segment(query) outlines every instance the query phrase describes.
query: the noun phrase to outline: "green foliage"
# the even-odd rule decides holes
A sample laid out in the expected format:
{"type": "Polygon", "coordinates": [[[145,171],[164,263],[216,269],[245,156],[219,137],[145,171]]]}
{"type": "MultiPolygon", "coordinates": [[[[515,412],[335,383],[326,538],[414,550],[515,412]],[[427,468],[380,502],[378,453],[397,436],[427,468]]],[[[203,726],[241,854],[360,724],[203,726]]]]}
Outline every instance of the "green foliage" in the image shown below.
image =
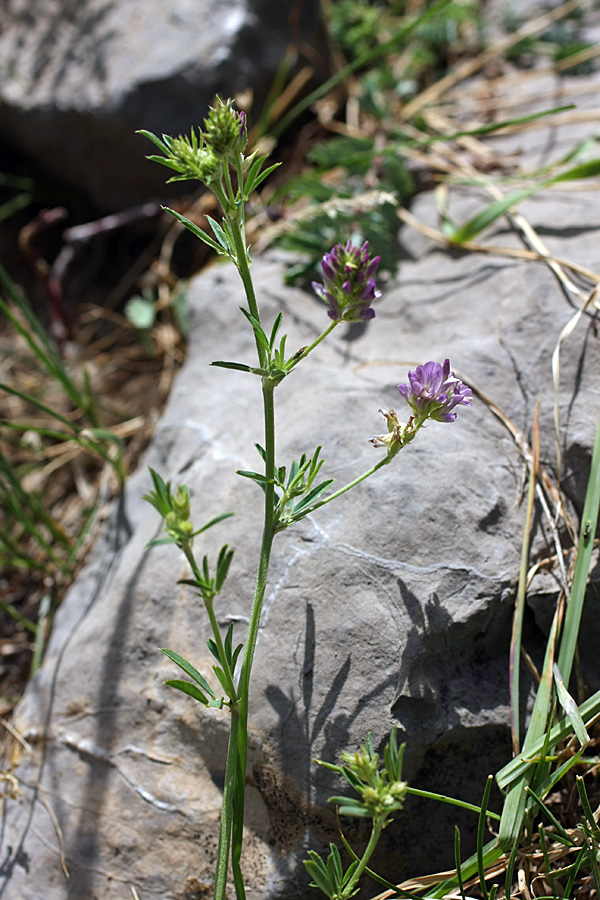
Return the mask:
{"type": "MultiPolygon", "coordinates": [[[[281,531],[308,515],[312,510],[312,506],[333,483],[333,479],[328,479],[316,485],[314,483],[325,460],[320,459],[321,446],[310,456],[302,454],[300,461],[293,461],[288,472],[285,466],[277,467],[275,471],[274,483],[276,488],[274,494],[275,511],[274,516],[274,532],[281,531]]],[[[264,474],[245,470],[238,470],[237,474],[254,481],[264,490],[267,479],[264,474]]],[[[265,460],[265,451],[258,443],[256,447],[263,461],[265,460]]]]}
{"type": "MultiPolygon", "coordinates": [[[[0,265],[0,311],[26,345],[37,370],[36,377],[43,389],[39,392],[19,390],[9,383],[0,383],[0,392],[19,400],[25,412],[22,420],[0,419],[0,504],[2,511],[0,526],[0,566],[4,569],[27,570],[45,582],[46,589],[41,599],[37,623],[25,626],[35,633],[33,668],[40,664],[46,627],[61,592],[71,579],[96,518],[100,501],[100,494],[80,510],[77,519],[65,527],[61,515],[53,511],[51,481],[39,476],[31,457],[59,446],[79,448],[84,459],[100,459],[112,468],[121,482],[123,478],[121,459],[123,444],[116,434],[103,426],[98,403],[86,372],[81,379],[66,365],[53,341],[6,271],[0,265]],[[27,452],[23,461],[14,461],[27,452]]],[[[5,604],[3,609],[19,622],[22,618],[13,605],[5,604]]]]}
{"type": "Polygon", "coordinates": [[[398,236],[400,225],[396,207],[408,204],[415,191],[415,185],[406,163],[401,140],[389,138],[399,98],[408,99],[418,91],[424,72],[430,77],[444,74],[449,48],[455,46],[464,29],[477,30],[478,18],[475,4],[449,2],[432,5],[407,27],[404,4],[373,4],[358,0],[329,4],[329,31],[353,63],[365,62],[364,71],[356,81],[353,92],[363,113],[374,120],[373,134],[336,136],[313,146],[307,156],[311,168],[285,185],[278,196],[300,207],[296,224],[276,238],[278,245],[300,256],[302,261],[291,267],[287,274],[288,282],[305,281],[318,275],[318,262],[330,247],[351,237],[359,245],[368,240],[371,253],[381,257],[379,271],[395,274],[398,263],[398,236]],[[405,32],[407,44],[402,47],[402,69],[397,69],[394,36],[405,32]]]}

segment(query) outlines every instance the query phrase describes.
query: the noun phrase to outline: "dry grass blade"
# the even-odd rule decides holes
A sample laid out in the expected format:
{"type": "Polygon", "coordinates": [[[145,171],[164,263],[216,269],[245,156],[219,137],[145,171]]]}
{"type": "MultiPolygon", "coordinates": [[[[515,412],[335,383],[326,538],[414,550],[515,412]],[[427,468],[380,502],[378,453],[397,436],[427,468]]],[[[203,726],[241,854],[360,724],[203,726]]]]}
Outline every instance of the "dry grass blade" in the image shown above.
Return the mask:
{"type": "Polygon", "coordinates": [[[480,70],[490,61],[502,55],[524,39],[535,35],[547,30],[549,26],[577,10],[580,4],[578,0],[569,0],[556,9],[524,25],[509,37],[499,42],[473,59],[467,61],[443,78],[439,80],[404,107],[403,114],[406,119],[414,117],[426,107],[438,100],[444,94],[460,82],[465,80],[480,70]]]}
{"type": "MultiPolygon", "coordinates": [[[[490,255],[548,263],[553,263],[561,267],[592,281],[592,283],[600,283],[600,274],[577,263],[551,254],[547,252],[542,253],[526,249],[481,244],[477,242],[467,241],[460,245],[461,250],[490,255]]],[[[398,213],[399,218],[415,230],[434,241],[447,247],[453,246],[446,236],[440,231],[429,226],[422,222],[407,209],[399,208],[398,213]]]]}
{"type": "Polygon", "coordinates": [[[583,303],[563,328],[560,333],[552,357],[552,371],[554,390],[554,417],[556,441],[557,466],[560,479],[562,453],[560,443],[560,416],[559,397],[560,375],[560,351],[563,344],[574,331],[583,315],[591,307],[600,308],[598,302],[599,284],[595,285],[583,303]]]}

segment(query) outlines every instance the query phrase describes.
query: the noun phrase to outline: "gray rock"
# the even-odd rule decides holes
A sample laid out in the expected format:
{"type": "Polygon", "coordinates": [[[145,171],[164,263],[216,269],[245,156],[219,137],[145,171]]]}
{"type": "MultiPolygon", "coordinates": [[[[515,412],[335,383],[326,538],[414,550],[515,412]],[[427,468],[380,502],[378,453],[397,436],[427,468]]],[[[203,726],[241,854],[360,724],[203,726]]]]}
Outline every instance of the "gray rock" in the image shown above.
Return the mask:
{"type": "MultiPolygon", "coordinates": [[[[311,896],[300,861],[309,846],[320,847],[336,834],[333,816],[323,803],[342,786],[310,761],[315,757],[333,761],[371,734],[379,746],[396,722],[407,744],[407,774],[412,785],[478,802],[486,777],[510,759],[508,723],[508,648],[522,530],[523,463],[510,432],[478,398],[452,425],[432,423],[386,470],[277,538],[253,673],[246,862],[250,899],[311,896]]],[[[3,841],[3,900],[38,900],[42,883],[46,900],[123,898],[135,886],[142,900],[199,896],[210,885],[215,855],[227,724],[225,712],[205,710],[162,685],[175,669],[155,648],[170,646],[208,672],[207,627],[201,606],[187,587],[174,585],[187,572],[174,547],[144,548],[159,531],[157,517],[140,498],[151,482],[144,468],[132,477],[101,544],[59,611],[44,664],[19,708],[15,724],[32,747],[15,771],[23,796],[7,804],[3,841]],[[61,871],[61,846],[71,878],[61,871]]],[[[416,363],[449,356],[455,370],[493,400],[527,437],[536,400],[541,400],[542,461],[552,469],[554,446],[551,358],[559,333],[574,311],[575,297],[562,289],[544,263],[446,250],[407,230],[399,280],[386,289],[372,324],[342,328],[276,390],[280,465],[323,443],[326,474],[342,486],[379,458],[368,438],[384,428],[378,408],[403,408],[396,386],[416,363]]],[[[261,439],[259,379],[206,365],[213,359],[253,360],[253,342],[238,308],[242,298],[236,271],[217,264],[194,281],[190,291],[191,347],[146,461],[174,481],[190,484],[196,522],[230,509],[237,515],[208,533],[200,551],[214,555],[224,541],[236,547],[235,563],[216,612],[223,625],[233,622],[241,640],[250,604],[261,523],[259,489],[232,472],[257,466],[252,443],[261,439]]],[[[600,350],[592,316],[585,316],[562,352],[563,480],[577,508],[581,504],[596,425],[600,350]]],[[[475,818],[411,798],[396,826],[389,828],[375,865],[391,880],[452,865],[453,822],[459,821],[467,844],[475,818]]],[[[563,192],[525,203],[521,208],[555,254],[593,268],[600,224],[596,206],[587,194],[563,192]]],[[[275,256],[257,260],[253,271],[266,322],[283,309],[290,349],[308,344],[327,322],[322,304],[311,295],[282,287],[283,262],[275,256]]],[[[527,623],[527,646],[535,659],[543,645],[546,607],[556,590],[543,581],[527,623]]],[[[463,220],[481,204],[477,191],[457,193],[453,213],[463,220]]],[[[432,196],[422,196],[412,209],[420,220],[435,223],[432,196]]],[[[489,242],[517,246],[516,238],[500,224],[489,242]]],[[[598,639],[596,610],[586,644],[593,665],[598,639]]],[[[544,553],[548,535],[538,523],[535,552],[544,553]]]]}
{"type": "Polygon", "coordinates": [[[269,3],[265,0],[172,0],[168,3],[132,0],[38,0],[34,7],[26,0],[8,0],[0,5],[0,131],[3,139],[44,167],[52,176],[86,193],[102,209],[116,209],[147,200],[151,195],[165,196],[164,171],[142,158],[149,146],[135,131],[142,128],[158,133],[189,133],[191,126],[200,125],[216,92],[229,97],[251,88],[259,107],[288,45],[300,38],[315,42],[318,23],[318,4],[314,1],[269,3]]]}

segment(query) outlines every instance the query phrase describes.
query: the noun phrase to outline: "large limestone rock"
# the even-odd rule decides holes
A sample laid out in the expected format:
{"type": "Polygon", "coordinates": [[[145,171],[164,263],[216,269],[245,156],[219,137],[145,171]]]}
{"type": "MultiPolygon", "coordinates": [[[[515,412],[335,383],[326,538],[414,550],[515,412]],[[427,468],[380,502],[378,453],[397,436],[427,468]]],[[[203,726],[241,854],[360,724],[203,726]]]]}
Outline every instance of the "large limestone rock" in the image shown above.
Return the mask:
{"type": "MultiPolygon", "coordinates": [[[[407,774],[412,785],[478,802],[486,776],[508,761],[508,643],[520,553],[524,464],[511,433],[486,404],[477,398],[454,424],[433,424],[382,473],[276,539],[252,685],[246,864],[250,898],[311,897],[300,859],[334,835],[334,822],[323,801],[341,788],[311,758],[336,759],[342,749],[356,747],[370,730],[378,745],[396,722],[407,744],[407,774]]],[[[187,573],[174,547],[145,548],[159,530],[158,518],[140,498],[151,482],[144,468],[132,477],[102,542],[58,613],[44,666],[29,689],[14,722],[32,749],[18,747],[20,799],[8,802],[2,840],[3,900],[122,899],[134,886],[142,900],[205,897],[214,864],[227,725],[225,712],[207,711],[162,685],[175,669],[155,648],[169,646],[209,671],[206,618],[191,591],[174,583],[187,573]]],[[[396,386],[415,363],[449,356],[456,371],[490,398],[526,437],[536,401],[541,400],[542,458],[552,471],[554,447],[551,359],[558,336],[580,300],[540,261],[447,251],[415,232],[406,231],[400,276],[377,305],[377,318],[367,326],[342,328],[278,388],[279,465],[323,443],[326,474],[341,486],[379,458],[368,437],[384,429],[378,408],[403,408],[396,386]]],[[[207,366],[213,359],[253,360],[252,338],[238,309],[243,297],[236,272],[217,264],[195,281],[190,290],[192,328],[190,351],[146,461],[169,479],[190,484],[198,523],[228,509],[237,515],[206,535],[205,549],[214,555],[224,541],[237,547],[230,578],[216,609],[223,625],[234,621],[238,638],[244,637],[260,535],[260,491],[233,471],[257,466],[252,442],[261,440],[259,379],[207,366]]],[[[560,401],[563,425],[563,483],[580,509],[597,417],[600,350],[592,318],[587,314],[562,349],[560,401]]],[[[452,864],[453,823],[458,819],[467,836],[474,819],[411,798],[397,825],[389,829],[377,865],[391,879],[452,864]]],[[[591,269],[596,265],[600,219],[588,196],[563,192],[521,207],[552,253],[591,269]]],[[[315,297],[282,286],[283,263],[267,256],[253,266],[258,293],[267,322],[283,309],[290,348],[304,346],[318,334],[327,317],[315,297]]],[[[543,580],[527,622],[527,645],[534,658],[541,647],[555,583],[543,580]]],[[[477,193],[468,189],[456,198],[452,213],[464,219],[481,204],[477,193]]],[[[597,602],[586,628],[587,663],[596,659],[597,602]]],[[[434,200],[424,195],[412,210],[421,221],[435,225],[434,200]]],[[[500,224],[490,241],[516,247],[517,239],[500,224]]],[[[536,552],[544,554],[547,534],[541,521],[536,530],[536,552]]]]}
{"type": "Polygon", "coordinates": [[[102,209],[118,209],[164,193],[164,172],[142,158],[147,149],[136,130],[142,128],[158,133],[186,133],[201,122],[216,92],[228,97],[251,88],[259,107],[287,47],[293,42],[316,40],[319,17],[316,0],[272,2],[264,0],[123,0],[21,0],[7,0],[0,5],[0,136],[57,178],[87,194],[102,209]]]}

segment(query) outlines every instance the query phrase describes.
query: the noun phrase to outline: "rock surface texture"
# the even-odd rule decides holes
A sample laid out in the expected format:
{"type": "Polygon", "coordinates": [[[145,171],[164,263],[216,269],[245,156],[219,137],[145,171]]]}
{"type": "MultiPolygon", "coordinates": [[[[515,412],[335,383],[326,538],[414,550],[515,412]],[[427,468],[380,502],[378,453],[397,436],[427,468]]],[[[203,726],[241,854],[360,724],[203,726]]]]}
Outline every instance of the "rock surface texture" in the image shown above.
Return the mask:
{"type": "Polygon", "coordinates": [[[135,131],[142,128],[157,133],[185,133],[201,122],[216,92],[228,97],[252,88],[257,105],[262,101],[287,47],[306,39],[314,44],[319,20],[317,0],[270,2],[263,0],[121,0],[19,0],[7,0],[0,5],[0,135],[7,142],[46,168],[51,176],[87,194],[102,209],[118,209],[148,200],[151,195],[165,195],[164,172],[142,158],[148,147],[135,131]]]}
{"type": "MultiPolygon", "coordinates": [[[[251,900],[313,896],[300,863],[308,846],[319,847],[336,833],[331,810],[323,811],[325,798],[342,787],[310,762],[315,757],[335,761],[342,749],[354,749],[370,731],[377,746],[396,722],[407,744],[407,775],[412,785],[478,802],[487,776],[510,759],[508,723],[508,648],[523,521],[523,461],[510,430],[479,397],[453,424],[432,424],[379,475],[277,538],[255,663],[251,709],[246,865],[251,900]]],[[[140,498],[151,485],[145,468],[132,477],[102,542],[58,613],[44,666],[29,689],[14,722],[32,749],[18,748],[20,799],[7,802],[2,851],[2,900],[40,900],[75,898],[122,900],[134,886],[143,900],[198,898],[210,886],[216,846],[226,734],[226,713],[201,708],[162,685],[175,669],[155,648],[171,647],[207,670],[206,621],[190,589],[175,584],[187,571],[174,547],[144,548],[159,532],[158,518],[140,498]]],[[[397,385],[416,364],[449,356],[455,371],[494,402],[526,438],[536,401],[541,400],[542,458],[552,467],[554,447],[551,359],[559,335],[588,291],[585,276],[570,275],[582,293],[561,284],[545,263],[499,255],[450,251],[405,228],[401,273],[376,304],[376,319],[366,326],[343,327],[276,389],[279,465],[323,443],[326,474],[342,485],[378,460],[369,436],[384,430],[379,408],[403,410],[397,385]]],[[[259,489],[233,472],[257,466],[253,443],[261,440],[259,381],[252,376],[208,367],[212,359],[254,360],[251,336],[238,308],[243,298],[236,271],[216,264],[190,286],[191,340],[189,353],[146,461],[176,483],[189,483],[197,523],[229,509],[237,515],[206,534],[206,551],[214,555],[224,541],[237,548],[231,575],[216,611],[223,626],[232,621],[241,640],[248,614],[261,526],[259,489]]],[[[598,414],[599,340],[588,312],[562,348],[560,398],[564,483],[577,507],[581,503],[598,414]]],[[[400,821],[388,830],[377,866],[391,879],[451,864],[454,814],[439,806],[409,800],[400,821]]],[[[594,194],[561,192],[530,200],[520,208],[552,253],[598,272],[600,216],[594,194]]],[[[283,309],[290,349],[310,343],[326,323],[323,304],[304,292],[282,287],[284,263],[275,256],[258,259],[252,270],[266,321],[283,309]]],[[[534,656],[543,642],[544,616],[557,585],[550,581],[528,619],[527,642],[534,656]]],[[[506,137],[502,153],[522,149],[535,167],[548,147],[537,130],[539,149],[528,149],[529,135],[506,137]]],[[[466,188],[453,200],[452,213],[463,221],[481,207],[483,195],[466,188]]],[[[436,226],[434,198],[423,195],[411,209],[418,220],[436,226]]],[[[485,237],[487,244],[522,247],[505,222],[485,237]]],[[[563,141],[567,127],[546,125],[545,137],[563,141]]],[[[542,554],[550,536],[538,522],[535,540],[542,554]]],[[[585,81],[576,85],[586,109],[585,81]]],[[[459,818],[467,836],[472,818],[459,818]]]]}

